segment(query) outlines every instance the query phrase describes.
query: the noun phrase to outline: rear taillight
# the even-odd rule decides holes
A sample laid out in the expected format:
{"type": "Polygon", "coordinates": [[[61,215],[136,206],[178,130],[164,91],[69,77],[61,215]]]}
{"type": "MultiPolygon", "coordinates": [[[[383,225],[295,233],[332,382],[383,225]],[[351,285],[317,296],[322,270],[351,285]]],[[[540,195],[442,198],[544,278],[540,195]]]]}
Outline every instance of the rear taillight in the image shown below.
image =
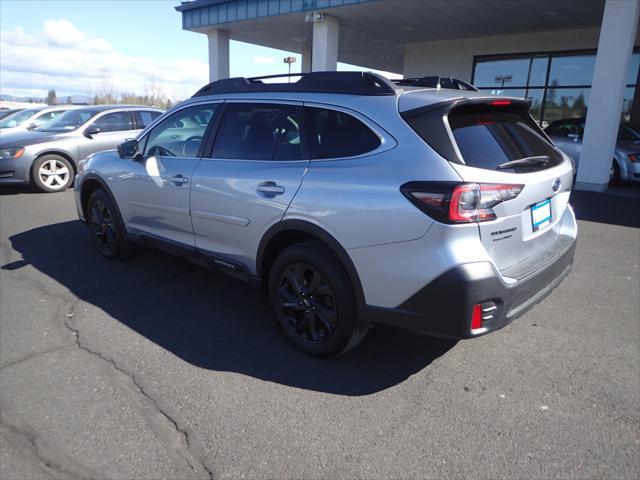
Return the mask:
{"type": "Polygon", "coordinates": [[[496,216],[492,208],[503,202],[517,197],[523,189],[523,185],[507,184],[463,183],[438,182],[411,182],[401,186],[401,191],[411,202],[433,218],[444,223],[467,223],[494,220],[496,216]]]}

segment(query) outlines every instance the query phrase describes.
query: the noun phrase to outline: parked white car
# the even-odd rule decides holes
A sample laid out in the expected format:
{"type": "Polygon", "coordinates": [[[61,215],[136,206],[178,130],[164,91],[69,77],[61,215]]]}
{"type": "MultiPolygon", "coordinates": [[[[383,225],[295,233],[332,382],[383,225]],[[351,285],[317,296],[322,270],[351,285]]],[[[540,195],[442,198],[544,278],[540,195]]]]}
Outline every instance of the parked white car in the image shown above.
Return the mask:
{"type": "Polygon", "coordinates": [[[0,119],[0,135],[4,135],[10,133],[31,130],[43,125],[59,115],[69,110],[79,108],[79,106],[69,105],[59,105],[55,106],[30,108],[17,111],[0,119]]]}

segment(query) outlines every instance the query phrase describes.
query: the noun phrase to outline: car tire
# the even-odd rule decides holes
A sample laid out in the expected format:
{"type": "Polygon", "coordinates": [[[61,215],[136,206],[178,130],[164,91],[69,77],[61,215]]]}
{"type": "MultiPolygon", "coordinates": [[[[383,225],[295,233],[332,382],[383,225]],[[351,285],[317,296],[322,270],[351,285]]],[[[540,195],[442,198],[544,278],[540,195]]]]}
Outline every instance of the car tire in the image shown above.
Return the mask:
{"type": "Polygon", "coordinates": [[[59,155],[53,154],[46,154],[36,159],[32,168],[32,178],[34,186],[41,192],[50,193],[64,191],[72,185],[75,176],[75,172],[73,166],[69,160],[59,155]]]}
{"type": "Polygon", "coordinates": [[[109,259],[122,259],[130,257],[134,252],[134,246],[127,238],[126,231],[118,210],[107,193],[102,189],[98,188],[91,195],[87,204],[86,214],[88,223],[92,237],[101,255],[109,259]]]}
{"type": "Polygon", "coordinates": [[[268,295],[278,323],[285,335],[298,349],[307,354],[318,357],[333,357],[354,348],[362,339],[367,331],[358,326],[356,301],[352,286],[344,269],[333,253],[320,242],[313,241],[296,244],[285,249],[276,258],[270,270],[268,280],[268,295]]]}
{"type": "Polygon", "coordinates": [[[612,165],[609,182],[609,186],[615,186],[619,185],[621,180],[620,177],[620,169],[618,164],[616,160],[614,159],[612,163],[612,165]]]}

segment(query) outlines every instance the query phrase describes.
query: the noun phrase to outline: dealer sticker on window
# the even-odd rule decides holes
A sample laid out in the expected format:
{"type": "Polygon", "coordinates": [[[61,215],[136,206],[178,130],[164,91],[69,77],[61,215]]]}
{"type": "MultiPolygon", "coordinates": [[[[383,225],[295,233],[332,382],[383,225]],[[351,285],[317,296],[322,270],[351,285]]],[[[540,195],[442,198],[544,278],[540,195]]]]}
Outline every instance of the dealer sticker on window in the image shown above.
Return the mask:
{"type": "Polygon", "coordinates": [[[532,230],[535,232],[545,228],[550,225],[552,217],[551,210],[551,202],[549,198],[543,201],[538,203],[531,206],[532,226],[532,230]]]}

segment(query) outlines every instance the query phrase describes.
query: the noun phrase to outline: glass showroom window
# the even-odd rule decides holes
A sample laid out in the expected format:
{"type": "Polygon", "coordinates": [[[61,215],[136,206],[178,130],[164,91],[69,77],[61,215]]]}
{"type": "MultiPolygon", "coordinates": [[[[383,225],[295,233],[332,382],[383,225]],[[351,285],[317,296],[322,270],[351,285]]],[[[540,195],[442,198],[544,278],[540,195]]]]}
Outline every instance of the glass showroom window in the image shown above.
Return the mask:
{"type": "MultiPolygon", "coordinates": [[[[502,95],[528,98],[532,101],[531,114],[545,128],[550,122],[561,119],[585,117],[587,112],[595,63],[595,52],[581,53],[577,54],[559,53],[547,53],[543,54],[476,58],[473,77],[473,82],[476,87],[493,95],[502,95]]],[[[634,53],[624,96],[622,120],[629,121],[635,90],[640,62],[640,53],[634,53]]]]}

